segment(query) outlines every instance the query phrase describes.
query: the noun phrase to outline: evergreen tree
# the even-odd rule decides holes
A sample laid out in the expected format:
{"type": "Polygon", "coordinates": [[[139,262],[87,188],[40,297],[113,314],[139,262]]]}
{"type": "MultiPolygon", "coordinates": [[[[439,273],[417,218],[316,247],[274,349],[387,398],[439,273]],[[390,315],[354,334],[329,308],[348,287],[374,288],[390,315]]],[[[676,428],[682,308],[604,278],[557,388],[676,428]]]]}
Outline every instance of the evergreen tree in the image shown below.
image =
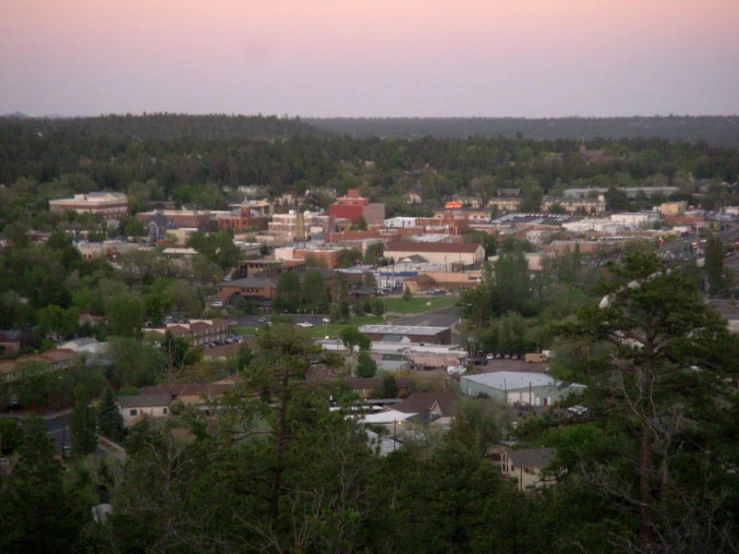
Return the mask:
{"type": "Polygon", "coordinates": [[[111,389],[106,387],[102,396],[100,402],[97,412],[97,423],[100,434],[109,438],[115,441],[120,441],[123,437],[123,420],[117,405],[116,405],[114,393],[111,389]]]}
{"type": "Polygon", "coordinates": [[[86,388],[82,385],[78,385],[75,389],[75,403],[70,418],[70,428],[72,436],[73,455],[82,457],[95,451],[97,444],[97,429],[96,414],[94,408],[90,406],[88,393],[86,388]]]}
{"type": "Polygon", "coordinates": [[[75,544],[83,523],[82,519],[88,508],[80,505],[75,494],[64,490],[62,482],[62,466],[54,456],[54,449],[47,435],[43,420],[35,416],[24,421],[24,439],[19,451],[20,457],[11,477],[0,482],[0,552],[23,554],[50,553],[64,554],[75,551],[75,544]]]}

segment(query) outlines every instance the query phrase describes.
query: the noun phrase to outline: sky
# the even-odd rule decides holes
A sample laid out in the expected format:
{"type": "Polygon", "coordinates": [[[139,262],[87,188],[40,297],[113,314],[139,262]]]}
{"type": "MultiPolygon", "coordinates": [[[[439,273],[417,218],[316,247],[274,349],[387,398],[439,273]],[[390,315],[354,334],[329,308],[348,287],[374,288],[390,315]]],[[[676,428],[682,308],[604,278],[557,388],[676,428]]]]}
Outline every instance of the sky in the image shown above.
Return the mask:
{"type": "Polygon", "coordinates": [[[0,0],[0,114],[18,111],[30,115],[88,115],[149,112],[269,114],[309,117],[449,117],[458,116],[529,117],[739,114],[739,0],[61,0],[0,0]]]}

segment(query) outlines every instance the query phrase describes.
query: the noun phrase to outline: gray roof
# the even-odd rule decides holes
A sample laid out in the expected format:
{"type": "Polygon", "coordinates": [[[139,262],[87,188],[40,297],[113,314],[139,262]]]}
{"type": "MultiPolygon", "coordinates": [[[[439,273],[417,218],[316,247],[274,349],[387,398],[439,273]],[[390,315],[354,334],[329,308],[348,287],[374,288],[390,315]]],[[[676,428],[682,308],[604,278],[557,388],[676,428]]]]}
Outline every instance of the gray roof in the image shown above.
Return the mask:
{"type": "MultiPolygon", "coordinates": [[[[495,389],[507,391],[527,389],[530,387],[561,386],[566,386],[567,384],[557,380],[546,374],[524,372],[504,371],[473,375],[463,376],[462,379],[484,385],[495,389]]],[[[571,384],[571,386],[580,387],[585,385],[571,384]]]]}
{"type": "Polygon", "coordinates": [[[125,409],[134,408],[157,407],[164,407],[169,406],[171,402],[171,398],[169,394],[159,394],[155,395],[122,396],[117,399],[120,406],[125,409]]]}
{"type": "Polygon", "coordinates": [[[513,464],[520,467],[529,468],[537,467],[542,468],[547,466],[553,461],[556,456],[556,449],[552,448],[523,448],[507,450],[507,453],[513,464]]]}
{"type": "Polygon", "coordinates": [[[410,326],[388,325],[364,325],[359,327],[360,333],[391,335],[404,335],[427,336],[433,337],[449,329],[449,327],[410,326]]]}

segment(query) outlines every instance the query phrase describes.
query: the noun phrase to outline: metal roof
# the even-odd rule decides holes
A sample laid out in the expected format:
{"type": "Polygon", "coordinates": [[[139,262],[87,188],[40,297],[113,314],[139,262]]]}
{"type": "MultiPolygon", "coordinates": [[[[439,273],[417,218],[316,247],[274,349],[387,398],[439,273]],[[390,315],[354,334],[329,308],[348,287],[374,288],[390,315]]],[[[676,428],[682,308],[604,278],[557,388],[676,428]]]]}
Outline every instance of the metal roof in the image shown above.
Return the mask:
{"type": "Polygon", "coordinates": [[[427,336],[433,337],[443,332],[447,331],[449,327],[410,326],[388,325],[364,325],[359,327],[360,333],[391,335],[404,335],[427,336]]]}
{"type": "MultiPolygon", "coordinates": [[[[462,379],[484,385],[495,389],[507,391],[528,389],[530,387],[562,386],[568,384],[557,380],[546,374],[523,372],[502,371],[475,375],[470,375],[462,377],[462,379]]],[[[574,384],[570,386],[581,387],[585,385],[574,384]]]]}

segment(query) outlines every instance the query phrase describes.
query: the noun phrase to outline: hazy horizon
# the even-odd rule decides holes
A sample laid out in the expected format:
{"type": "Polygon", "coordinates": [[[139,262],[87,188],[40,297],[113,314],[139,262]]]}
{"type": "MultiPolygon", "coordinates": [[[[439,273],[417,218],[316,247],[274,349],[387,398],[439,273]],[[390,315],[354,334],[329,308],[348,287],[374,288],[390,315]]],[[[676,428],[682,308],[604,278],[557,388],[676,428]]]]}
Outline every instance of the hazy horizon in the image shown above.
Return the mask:
{"type": "Polygon", "coordinates": [[[37,117],[52,115],[78,117],[125,113],[259,114],[309,118],[354,117],[523,117],[528,119],[578,117],[722,116],[739,114],[739,2],[735,0],[651,0],[626,4],[619,0],[351,0],[275,0],[270,3],[246,0],[130,0],[126,2],[71,0],[26,0],[0,4],[0,114],[18,112],[37,117]]]}

